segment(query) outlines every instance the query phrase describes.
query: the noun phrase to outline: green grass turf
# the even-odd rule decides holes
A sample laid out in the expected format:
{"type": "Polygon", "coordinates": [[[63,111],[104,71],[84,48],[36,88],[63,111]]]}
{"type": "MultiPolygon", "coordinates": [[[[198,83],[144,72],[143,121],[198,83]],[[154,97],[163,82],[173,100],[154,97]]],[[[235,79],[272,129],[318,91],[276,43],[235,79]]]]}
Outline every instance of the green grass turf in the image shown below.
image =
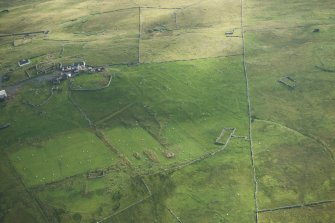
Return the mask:
{"type": "Polygon", "coordinates": [[[54,137],[35,146],[28,146],[10,154],[11,161],[15,167],[22,176],[25,183],[29,185],[36,185],[56,181],[80,173],[98,168],[106,167],[112,165],[115,159],[110,150],[91,132],[80,130],[76,130],[72,132],[66,132],[54,137]]]}
{"type": "Polygon", "coordinates": [[[334,56],[331,52],[335,46],[331,39],[334,34],[334,30],[330,27],[322,27],[322,32],[318,34],[312,32],[313,28],[302,28],[291,30],[283,30],[267,32],[256,32],[248,33],[246,37],[255,44],[248,46],[247,52],[248,70],[250,75],[251,91],[251,95],[253,107],[253,115],[261,119],[265,119],[275,121],[281,123],[306,134],[321,141],[334,151],[335,142],[333,135],[333,129],[335,128],[334,115],[334,103],[331,103],[334,97],[335,93],[333,86],[334,82],[334,75],[330,72],[325,72],[315,67],[324,65],[331,68],[335,65],[333,60],[334,56]],[[277,82],[278,78],[289,75],[296,79],[296,86],[292,91],[277,82]],[[272,44],[268,39],[277,40],[272,44]]]}
{"type": "Polygon", "coordinates": [[[76,213],[82,215],[82,222],[91,222],[93,218],[96,221],[106,217],[142,199],[149,194],[140,178],[135,178],[122,171],[114,171],[113,174],[108,175],[103,178],[93,179],[87,179],[86,176],[79,176],[44,188],[44,189],[37,192],[38,196],[42,202],[55,208],[63,210],[63,214],[58,216],[62,222],[67,222],[67,218],[72,216],[76,213]]]}
{"type": "Polygon", "coordinates": [[[107,73],[83,73],[85,74],[81,74],[77,77],[76,77],[72,83],[71,88],[74,89],[95,89],[99,88],[104,87],[108,84],[110,78],[109,77],[107,73]]]}
{"type": "Polygon", "coordinates": [[[246,126],[247,124],[243,74],[237,69],[231,71],[230,67],[237,66],[242,70],[240,57],[227,58],[200,60],[189,62],[172,62],[160,64],[146,64],[138,66],[113,68],[113,72],[117,72],[117,78],[113,79],[110,87],[101,91],[89,92],[74,92],[73,96],[77,103],[87,112],[88,116],[100,126],[106,134],[108,139],[120,152],[125,154],[128,158],[136,163],[142,164],[143,162],[135,160],[132,154],[136,152],[142,153],[147,148],[153,150],[159,158],[160,164],[184,161],[198,157],[206,152],[218,149],[214,144],[223,127],[235,127],[239,130],[236,134],[247,135],[246,126]],[[164,151],[170,151],[176,154],[174,159],[167,159],[162,156],[164,151]],[[99,100],[99,107],[91,106],[99,100]],[[198,94],[200,88],[202,93],[198,94]]]}
{"type": "MultiPolygon", "coordinates": [[[[120,152],[125,154],[137,172],[146,172],[154,167],[168,166],[198,157],[209,151],[214,151],[220,147],[214,145],[215,138],[219,135],[223,127],[237,127],[236,135],[247,135],[247,122],[243,75],[241,70],[231,69],[237,66],[241,68],[241,57],[201,60],[186,62],[155,64],[148,64],[132,67],[120,67],[112,69],[117,75],[109,88],[87,94],[83,92],[73,92],[74,99],[88,114],[93,120],[97,121],[116,113],[118,114],[97,126],[102,130],[106,137],[120,152]],[[154,151],[158,158],[158,163],[150,161],[143,151],[145,150],[154,151]],[[173,151],[177,156],[172,159],[164,158],[163,151],[173,151]],[[141,160],[137,160],[133,155],[134,151],[140,152],[141,160]],[[197,93],[202,83],[203,94],[197,93]],[[136,87],[139,81],[143,82],[143,86],[136,87]],[[91,106],[97,103],[101,103],[101,107],[91,106]],[[178,96],[178,102],[172,102],[178,96]]],[[[38,192],[42,201],[56,209],[63,209],[67,214],[60,214],[63,222],[70,221],[75,213],[80,213],[83,219],[107,216],[114,204],[104,205],[111,195],[106,192],[108,188],[107,183],[112,179],[116,187],[123,187],[125,195],[136,193],[136,189],[122,186],[122,180],[112,173],[106,179],[94,181],[76,180],[70,179],[53,186],[47,187],[38,192]],[[87,184],[88,195],[82,194],[87,184]],[[100,207],[105,207],[104,211],[100,211],[100,207]]],[[[17,152],[11,155],[11,159],[16,166],[21,165],[16,163],[17,155],[33,151],[40,152],[45,149],[49,152],[54,151],[55,146],[60,146],[60,137],[67,136],[65,132],[59,136],[50,137],[49,141],[39,143],[35,145],[41,144],[42,148],[34,149],[33,145],[29,150],[19,146],[17,152]]],[[[70,148],[72,140],[65,139],[62,151],[71,151],[71,154],[64,154],[68,159],[75,157],[73,162],[68,163],[76,167],[80,159],[81,146],[70,148]]],[[[235,154],[233,145],[229,163],[242,152],[244,165],[249,165],[248,155],[247,143],[237,144],[238,152],[235,154]]],[[[140,219],[150,219],[153,210],[165,205],[164,200],[152,204],[152,199],[161,199],[159,190],[157,196],[148,200],[149,207],[140,219]]],[[[185,218],[189,218],[193,209],[182,209],[183,214],[172,208],[186,198],[177,194],[169,201],[172,209],[185,218]]],[[[66,84],[63,84],[63,91],[44,107],[49,110],[56,107],[55,102],[59,105],[66,106],[67,101],[60,100],[66,92],[66,84]]],[[[218,216],[214,213],[210,218],[208,222],[214,222],[219,219],[236,219],[239,212],[236,208],[230,216],[218,216]]],[[[158,212],[156,217],[169,222],[173,217],[164,206],[162,213],[158,212]]],[[[228,174],[234,175],[240,168],[235,169],[235,164],[226,164],[222,169],[229,166],[229,170],[225,170],[223,175],[228,174]]],[[[232,189],[229,185],[233,182],[228,180],[224,183],[228,189],[222,192],[226,200],[232,189]]],[[[216,192],[215,188],[220,180],[217,180],[209,190],[211,194],[208,198],[212,200],[216,192]]],[[[213,162],[207,161],[203,164],[204,168],[210,164],[214,170],[216,164],[221,162],[221,158],[213,162]]],[[[78,133],[78,141],[83,142],[88,139],[83,133],[78,133]]],[[[241,186],[245,191],[252,190],[252,186],[244,182],[241,186]]],[[[228,208],[230,202],[225,206],[221,203],[214,204],[215,208],[228,208]]],[[[184,173],[174,179],[175,185],[182,181],[184,173]]],[[[153,184],[158,179],[149,179],[148,184],[156,190],[153,184]]],[[[247,199],[247,192],[242,193],[242,189],[238,189],[243,199],[247,199]]],[[[125,198],[123,207],[135,199],[125,198]]],[[[199,185],[191,194],[198,193],[202,184],[198,181],[199,185]]],[[[245,218],[245,223],[252,215],[252,211],[245,209],[249,214],[245,218]]],[[[100,162],[100,158],[106,163],[105,157],[98,155],[96,164],[100,162]]],[[[23,92],[36,92],[31,90],[33,86],[28,86],[23,92]]],[[[204,180],[201,176],[206,170],[195,175],[200,180],[204,180]]],[[[92,166],[84,166],[88,169],[82,169],[78,172],[96,168],[92,166]]],[[[212,211],[207,210],[199,215],[205,216],[212,211]]],[[[190,181],[185,186],[181,186],[179,190],[185,190],[190,181]]],[[[195,205],[193,200],[187,200],[191,205],[195,205]]],[[[244,172],[245,176],[250,177],[250,172],[244,172]]],[[[39,159],[42,165],[46,165],[43,159],[39,159]]],[[[23,157],[32,158],[30,153],[23,157]]],[[[61,106],[58,113],[63,114],[61,106]]],[[[37,184],[42,183],[38,181],[30,184],[37,184]]],[[[198,172],[190,167],[190,171],[198,172]]],[[[34,170],[35,174],[42,171],[34,170]]],[[[236,139],[235,143],[243,139],[236,139]]],[[[48,166],[54,163],[49,161],[48,166]]],[[[58,152],[54,158],[58,158],[58,152]]],[[[39,98],[44,95],[38,94],[39,98]]],[[[136,214],[130,217],[135,218],[136,214]]],[[[174,188],[165,188],[169,190],[174,188]]]]}
{"type": "MultiPolygon", "coordinates": [[[[51,94],[51,90],[52,86],[48,85],[50,84],[33,82],[31,83],[27,83],[24,88],[25,88],[25,92],[23,96],[22,95],[22,99],[24,102],[28,102],[35,105],[46,104],[48,103],[44,101],[47,101],[51,94]]],[[[57,97],[58,94],[59,96],[59,92],[52,92],[56,94],[53,96],[57,97]]],[[[52,96],[50,99],[51,100],[52,96]]]]}
{"type": "MultiPolygon", "coordinates": [[[[134,128],[128,129],[130,128],[118,127],[120,128],[115,128],[105,131],[105,134],[112,144],[118,148],[118,150],[122,151],[131,161],[135,162],[138,160],[134,157],[134,153],[139,153],[142,159],[150,161],[143,153],[145,150],[149,150],[153,152],[156,156],[158,158],[157,161],[158,162],[163,159],[162,155],[163,149],[161,145],[147,132],[143,129],[139,127],[140,128],[134,128]]],[[[157,160],[151,160],[154,162],[157,160]]]]}
{"type": "Polygon", "coordinates": [[[240,24],[240,1],[228,1],[212,0],[210,5],[206,2],[198,2],[191,7],[180,9],[167,10],[157,9],[141,9],[141,25],[140,62],[169,61],[178,60],[200,58],[212,57],[236,54],[242,54],[242,41],[239,28],[240,24]],[[229,38],[224,35],[228,31],[234,31],[234,38],[229,38]]]}
{"type": "Polygon", "coordinates": [[[12,166],[7,158],[7,154],[2,151],[0,157],[0,175],[6,180],[2,180],[0,186],[0,221],[4,223],[18,222],[19,223],[28,222],[26,223],[44,222],[45,220],[36,202],[25,189],[23,184],[20,181],[20,179],[13,170],[12,166]]]}
{"type": "Polygon", "coordinates": [[[172,210],[180,219],[183,222],[242,222],[252,222],[254,217],[253,208],[252,186],[248,145],[247,141],[246,143],[236,138],[224,152],[218,154],[217,156],[187,167],[168,175],[154,176],[147,178],[146,180],[153,194],[152,198],[112,218],[108,222],[152,222],[156,221],[161,222],[173,222],[177,219],[171,220],[171,214],[168,209],[172,210]]]}
{"type": "Polygon", "coordinates": [[[38,108],[34,108],[21,102],[29,100],[31,103],[38,104],[44,101],[50,93],[48,92],[51,86],[36,83],[29,84],[18,90],[15,96],[9,101],[0,105],[0,123],[11,123],[11,127],[1,132],[0,141],[4,149],[8,149],[8,147],[14,144],[18,147],[22,147],[43,141],[55,134],[83,127],[87,127],[87,122],[83,119],[78,111],[71,103],[68,99],[67,82],[60,86],[61,91],[54,92],[54,95],[49,102],[38,108]],[[35,94],[36,90],[40,93],[35,94]]]}
{"type": "Polygon", "coordinates": [[[299,0],[288,1],[288,0],[283,1],[273,0],[267,1],[265,2],[257,0],[247,0],[249,1],[244,1],[247,13],[246,14],[245,24],[247,27],[252,29],[265,28],[281,27],[285,28],[299,25],[314,24],[332,24],[334,19],[331,15],[335,8],[332,0],[323,0],[321,5],[318,0],[311,0],[307,1],[299,0]]]}
{"type": "Polygon", "coordinates": [[[329,204],[325,205],[322,205],[318,206],[301,208],[295,209],[276,211],[277,212],[261,213],[259,216],[259,222],[262,223],[269,223],[267,222],[276,223],[294,222],[315,223],[322,223],[326,222],[333,223],[335,222],[335,215],[334,211],[335,205],[333,204],[329,204]]]}
{"type": "Polygon", "coordinates": [[[246,119],[245,112],[246,103],[243,101],[245,97],[244,84],[244,78],[242,74],[241,57],[233,57],[217,59],[199,60],[188,62],[171,62],[159,64],[146,64],[128,67],[122,66],[111,69],[115,72],[119,74],[117,78],[113,80],[110,87],[101,91],[91,93],[81,92],[74,92],[73,97],[83,108],[92,119],[94,121],[98,121],[103,118],[120,110],[131,103],[136,104],[125,112],[123,117],[122,113],[117,116],[126,120],[137,119],[145,115],[155,122],[165,122],[168,118],[168,122],[174,123],[180,121],[204,121],[208,118],[215,117],[220,117],[222,125],[227,126],[234,126],[244,128],[246,119]],[[99,107],[91,106],[91,104],[99,101],[99,107]]]}
{"type": "MultiPolygon", "coordinates": [[[[247,68],[250,83],[256,165],[257,176],[260,183],[259,202],[261,209],[299,202],[306,202],[334,198],[334,163],[330,158],[334,148],[334,74],[315,67],[320,66],[334,70],[334,32],[333,19],[334,3],[330,0],[319,1],[313,0],[267,1],[247,0],[245,4],[244,18],[247,68]],[[290,75],[297,80],[295,89],[289,90],[276,81],[284,75],[290,75]],[[312,33],[317,27],[321,31],[312,33]]],[[[50,215],[60,222],[92,222],[111,212],[115,206],[112,195],[119,187],[123,188],[122,208],[144,191],[131,187],[130,177],[119,176],[116,170],[130,161],[132,174],[139,170],[145,172],[155,166],[171,165],[218,148],[212,144],[223,127],[237,127],[236,135],[247,136],[247,121],[245,89],[241,57],[186,62],[149,64],[137,66],[116,66],[107,68],[117,75],[108,89],[92,93],[76,92],[73,97],[118,150],[125,154],[122,165],[115,165],[116,171],[101,180],[89,181],[80,176],[45,187],[40,185],[37,192],[46,208],[50,203],[50,215]],[[145,149],[143,144],[157,148],[158,163],[146,160],[143,153],[140,161],[134,159],[132,151],[145,149]],[[176,157],[171,161],[165,159],[159,151],[174,151],[176,157]]],[[[181,0],[177,2],[145,0],[141,5],[168,7],[191,6],[180,10],[162,10],[143,9],[141,29],[142,44],[138,47],[138,15],[136,10],[102,13],[115,9],[138,6],[135,2],[125,1],[30,1],[0,2],[0,9],[9,9],[9,13],[0,13],[0,33],[7,33],[50,29],[48,40],[42,40],[42,35],[14,48],[12,38],[0,38],[0,54],[6,56],[2,58],[0,72],[9,74],[11,78],[7,85],[25,78],[24,68],[16,69],[18,59],[32,58],[33,65],[46,60],[66,63],[84,59],[92,65],[136,62],[140,53],[140,61],[148,62],[223,55],[241,52],[241,38],[225,38],[224,32],[234,29],[236,34],[240,36],[240,2],[214,0],[202,2],[181,0]],[[164,25],[169,31],[151,33],[150,29],[164,25]],[[177,15],[178,28],[173,15],[177,15]]],[[[176,221],[167,208],[171,210],[185,222],[254,222],[254,205],[252,201],[252,176],[247,142],[236,138],[226,151],[217,156],[186,168],[171,175],[145,178],[154,195],[149,199],[109,220],[116,222],[172,222],[176,221]]],[[[67,83],[48,103],[36,109],[22,104],[22,100],[27,99],[36,104],[47,97],[47,86],[25,86],[9,102],[0,104],[0,123],[11,122],[11,127],[0,132],[1,149],[10,153],[11,161],[15,162],[14,153],[45,150],[37,147],[53,148],[59,136],[87,127],[87,123],[68,100],[67,83]]],[[[32,201],[24,191],[24,187],[16,187],[19,178],[13,179],[7,158],[2,156],[0,178],[9,180],[1,184],[1,202],[0,221],[11,222],[27,221],[44,222],[35,207],[28,207],[32,201]]],[[[260,214],[260,222],[332,222],[333,205],[260,214]]],[[[88,138],[81,132],[77,139],[84,143],[88,138]]],[[[68,157],[74,158],[75,167],[78,155],[70,153],[68,157]]],[[[69,141],[62,150],[73,146],[69,141]]],[[[84,130],[91,137],[96,137],[84,130]]]]}
{"type": "Polygon", "coordinates": [[[256,173],[259,184],[259,190],[258,197],[260,209],[274,208],[283,206],[313,202],[321,200],[333,199],[335,189],[334,185],[335,179],[333,160],[329,157],[329,151],[325,150],[320,144],[300,133],[279,124],[270,122],[257,120],[253,123],[254,143],[256,169],[256,173]]]}
{"type": "Polygon", "coordinates": [[[333,86],[333,73],[325,72],[317,68],[322,62],[325,66],[334,67],[333,56],[330,52],[334,45],[331,40],[334,32],[329,26],[320,26],[322,32],[313,34],[314,25],[301,28],[282,30],[258,31],[247,32],[247,67],[250,79],[251,90],[252,114],[254,118],[267,121],[264,123],[257,121],[253,124],[253,133],[255,137],[256,161],[257,172],[260,182],[260,188],[259,199],[261,208],[265,208],[334,198],[334,159],[334,139],[333,135],[334,123],[334,104],[330,102],[335,92],[333,86]],[[280,78],[289,75],[297,81],[295,89],[289,89],[276,81],[280,78]]]}

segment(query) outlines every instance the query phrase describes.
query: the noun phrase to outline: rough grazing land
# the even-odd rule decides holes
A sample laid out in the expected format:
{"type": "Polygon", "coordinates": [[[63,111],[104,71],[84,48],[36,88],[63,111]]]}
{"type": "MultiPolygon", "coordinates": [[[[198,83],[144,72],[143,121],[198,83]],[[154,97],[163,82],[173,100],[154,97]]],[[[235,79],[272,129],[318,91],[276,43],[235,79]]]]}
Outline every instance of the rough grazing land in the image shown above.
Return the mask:
{"type": "Polygon", "coordinates": [[[280,223],[321,222],[334,223],[335,187],[335,69],[334,16],[335,6],[333,0],[270,0],[266,1],[254,0],[180,0],[176,1],[150,0],[60,0],[54,1],[38,0],[14,1],[0,1],[0,90],[5,89],[9,95],[8,101],[0,102],[0,127],[0,146],[0,222],[101,223],[155,222],[202,223],[280,223]],[[103,66],[105,71],[98,73],[85,72],[54,87],[48,80],[59,73],[58,66],[83,61],[92,66],[103,66]],[[17,62],[28,58],[31,64],[20,67],[17,62]]]}

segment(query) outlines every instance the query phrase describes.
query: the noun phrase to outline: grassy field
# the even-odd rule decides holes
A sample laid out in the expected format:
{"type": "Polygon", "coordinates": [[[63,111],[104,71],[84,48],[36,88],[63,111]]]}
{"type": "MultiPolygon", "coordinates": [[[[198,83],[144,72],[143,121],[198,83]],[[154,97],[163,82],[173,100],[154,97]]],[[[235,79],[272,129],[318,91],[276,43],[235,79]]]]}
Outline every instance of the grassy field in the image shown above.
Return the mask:
{"type": "MultiPolygon", "coordinates": [[[[216,116],[235,116],[238,120],[242,115],[234,110],[244,111],[246,104],[242,101],[245,96],[243,88],[243,76],[241,73],[241,58],[237,56],[229,58],[203,60],[199,60],[188,62],[176,62],[157,64],[147,64],[139,66],[121,66],[110,69],[111,71],[119,74],[117,78],[113,80],[110,88],[100,91],[91,93],[81,92],[74,92],[73,97],[83,108],[92,119],[97,122],[109,115],[121,110],[131,103],[136,103],[130,108],[122,112],[127,116],[131,116],[133,112],[133,119],[144,119],[139,116],[145,116],[158,119],[154,122],[169,118],[173,121],[186,120],[204,120],[216,116]],[[99,99],[99,107],[89,105],[99,99]],[[197,93],[200,88],[204,94],[199,97],[197,93]],[[210,92],[205,90],[211,86],[210,92]],[[230,97],[234,93],[234,98],[230,97]]],[[[231,126],[236,125],[233,119],[228,118],[224,121],[223,125],[231,126]]],[[[240,125],[236,127],[243,129],[246,125],[240,125]]],[[[125,121],[132,121],[128,117],[125,121]]],[[[107,127],[110,123],[105,124],[107,127]]]]}
{"type": "Polygon", "coordinates": [[[43,184],[58,180],[80,173],[85,173],[85,171],[101,168],[112,165],[115,159],[107,147],[93,134],[89,132],[80,130],[74,130],[76,131],[63,133],[49,140],[33,146],[34,147],[23,148],[16,152],[13,152],[10,156],[12,163],[23,177],[23,180],[29,185],[43,184]]]}
{"type": "Polygon", "coordinates": [[[250,33],[248,36],[256,43],[250,49],[250,53],[248,57],[249,69],[251,75],[252,87],[251,92],[254,96],[254,112],[256,117],[281,123],[328,144],[330,148],[334,148],[333,130],[335,126],[334,117],[334,104],[331,102],[334,97],[333,84],[333,73],[320,70],[317,66],[323,66],[331,68],[335,65],[333,60],[334,56],[330,53],[334,47],[331,39],[334,33],[331,27],[326,26],[321,28],[321,33],[312,33],[314,27],[308,28],[301,28],[293,30],[250,33]],[[296,80],[297,86],[291,91],[277,82],[280,77],[290,75],[296,80]],[[267,36],[273,39],[278,39],[274,45],[266,41],[267,36]],[[264,101],[277,101],[275,104],[264,103],[264,101]]]}
{"type": "Polygon", "coordinates": [[[265,213],[260,214],[260,223],[273,222],[273,223],[296,222],[307,222],[305,223],[314,222],[320,223],[327,222],[333,222],[335,216],[334,215],[334,210],[335,206],[332,204],[328,205],[324,205],[312,207],[298,209],[294,209],[275,212],[265,213]]]}
{"type": "Polygon", "coordinates": [[[259,181],[259,191],[258,198],[261,209],[269,208],[273,208],[295,204],[309,203],[324,200],[331,198],[335,191],[334,183],[335,179],[333,160],[330,157],[330,151],[325,150],[320,144],[296,131],[276,123],[258,120],[253,123],[254,137],[254,142],[256,165],[257,174],[259,181]]]}
{"type": "Polygon", "coordinates": [[[110,79],[110,75],[113,75],[106,72],[103,73],[92,73],[82,74],[75,79],[71,84],[71,89],[80,90],[80,89],[85,90],[92,90],[102,88],[108,85],[110,79]]]}
{"type": "Polygon", "coordinates": [[[252,186],[250,165],[247,147],[249,143],[237,140],[232,142],[228,148],[217,156],[209,159],[168,175],[150,177],[146,180],[153,193],[152,197],[144,202],[126,211],[111,218],[109,222],[154,222],[155,220],[159,222],[174,222],[178,220],[169,212],[171,211],[183,222],[252,222],[254,217],[253,211],[252,186]]]}
{"type": "Polygon", "coordinates": [[[242,45],[240,30],[240,2],[236,1],[218,1],[214,0],[211,5],[206,2],[202,2],[191,7],[170,10],[162,9],[141,9],[141,41],[140,45],[141,53],[141,62],[165,61],[212,57],[238,54],[242,53],[242,45]],[[224,33],[230,31],[234,31],[234,37],[226,37],[224,33]]]}
{"type": "Polygon", "coordinates": [[[126,172],[120,171],[114,171],[113,174],[106,176],[108,177],[97,179],[88,179],[85,177],[79,176],[63,182],[46,187],[42,190],[37,192],[38,196],[42,201],[56,209],[61,210],[57,216],[61,222],[75,221],[80,215],[81,221],[79,222],[92,222],[92,219],[98,220],[110,215],[111,213],[116,212],[148,196],[148,192],[143,182],[140,178],[136,178],[129,176],[126,172]]]}
{"type": "Polygon", "coordinates": [[[45,220],[41,211],[38,205],[35,201],[25,189],[24,185],[21,183],[8,159],[7,158],[7,154],[5,154],[2,150],[0,158],[0,174],[2,178],[7,180],[1,181],[0,188],[1,193],[0,200],[0,218],[2,222],[12,222],[14,221],[20,223],[27,222],[31,223],[38,222],[44,222],[45,220]]]}
{"type": "Polygon", "coordinates": [[[246,135],[246,120],[245,111],[246,105],[243,99],[245,95],[243,88],[243,75],[236,69],[230,71],[230,68],[241,66],[240,56],[229,58],[201,60],[189,62],[172,62],[160,64],[148,64],[132,67],[118,67],[118,78],[113,79],[110,88],[94,92],[77,92],[73,94],[74,98],[94,121],[102,128],[111,144],[126,155],[135,164],[141,164],[146,160],[134,158],[134,153],[144,154],[147,148],[154,152],[158,162],[148,162],[150,166],[189,160],[200,156],[207,152],[217,150],[218,146],[214,145],[215,139],[224,127],[237,127],[239,135],[246,135]],[[172,159],[168,159],[163,156],[167,152],[173,152],[176,156],[172,159]],[[210,89],[201,95],[197,94],[198,89],[210,89]],[[97,100],[101,101],[99,107],[92,106],[97,100]],[[218,86],[214,83],[222,83],[218,86]]]}
{"type": "MultiPolygon", "coordinates": [[[[334,199],[335,194],[334,181],[334,142],[333,131],[335,127],[334,105],[332,101],[334,97],[334,74],[325,70],[334,68],[333,41],[334,32],[332,24],[334,20],[328,15],[335,9],[330,1],[324,1],[322,5],[316,5],[316,1],[294,1],[287,4],[279,4],[274,0],[261,5],[258,1],[247,1],[246,26],[246,61],[248,73],[250,78],[253,128],[256,170],[259,186],[258,200],[260,209],[265,209],[334,199]],[[294,80],[295,87],[291,88],[278,82],[279,79],[287,76],[294,80]]],[[[313,207],[286,211],[278,211],[260,214],[260,222],[327,222],[333,208],[313,207]]]]}
{"type": "Polygon", "coordinates": [[[71,103],[68,99],[67,83],[60,87],[61,91],[54,92],[54,95],[49,102],[39,107],[35,108],[25,103],[27,102],[39,104],[45,100],[50,94],[49,90],[51,87],[37,82],[33,82],[21,88],[19,91],[9,102],[1,104],[1,110],[0,123],[11,123],[11,128],[6,129],[6,131],[2,131],[0,136],[1,144],[4,148],[14,144],[24,147],[30,143],[43,141],[56,134],[77,129],[83,127],[87,127],[87,124],[75,107],[71,103]]]}
{"type": "Polygon", "coordinates": [[[265,2],[266,3],[256,0],[251,0],[249,1],[245,1],[246,13],[246,19],[245,24],[247,27],[247,29],[263,29],[279,27],[286,29],[292,27],[299,26],[303,26],[315,24],[332,24],[334,20],[332,13],[335,7],[331,0],[323,0],[321,5],[320,2],[316,0],[311,0],[307,1],[299,0],[287,1],[287,0],[279,2],[276,0],[272,0],[265,2]]]}
{"type": "Polygon", "coordinates": [[[0,129],[0,176],[3,180],[0,184],[0,222],[116,223],[131,222],[267,223],[334,222],[333,203],[305,206],[306,204],[335,199],[335,140],[333,134],[335,127],[334,84],[335,58],[333,2],[329,0],[290,1],[228,0],[187,0],[173,1],[151,0],[123,1],[95,0],[75,1],[15,0],[0,2],[0,34],[7,34],[48,30],[48,34],[35,34],[0,37],[0,75],[10,79],[0,82],[0,88],[10,92],[10,99],[0,103],[0,126],[10,122],[9,128],[0,129]],[[42,77],[31,80],[27,78],[60,73],[56,70],[45,73],[37,72],[50,65],[69,64],[83,60],[91,66],[105,66],[104,73],[84,74],[62,83],[55,88],[42,77]],[[225,132],[222,138],[223,145],[214,144],[223,128],[237,128],[225,132]],[[25,58],[32,60],[30,66],[18,67],[18,61],[25,58]],[[104,171],[102,178],[90,179],[94,171],[104,171]],[[260,211],[256,222],[255,213],[257,207],[260,211]],[[248,102],[252,108],[248,118],[248,102]],[[298,205],[292,209],[284,209],[292,205],[298,205]],[[279,80],[290,82],[289,86],[279,80]]]}

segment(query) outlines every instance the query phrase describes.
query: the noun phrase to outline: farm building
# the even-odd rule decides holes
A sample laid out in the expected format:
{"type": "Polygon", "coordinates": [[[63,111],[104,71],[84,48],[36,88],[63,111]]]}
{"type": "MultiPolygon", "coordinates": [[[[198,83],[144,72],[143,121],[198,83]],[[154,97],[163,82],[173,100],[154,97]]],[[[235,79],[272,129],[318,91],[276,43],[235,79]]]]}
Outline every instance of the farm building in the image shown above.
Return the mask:
{"type": "Polygon", "coordinates": [[[86,67],[86,62],[84,61],[77,63],[74,64],[74,68],[75,66],[78,71],[80,70],[84,70],[86,67]]]}
{"type": "Polygon", "coordinates": [[[30,60],[28,59],[23,59],[19,61],[18,64],[20,67],[30,64],[30,60]]]}
{"type": "Polygon", "coordinates": [[[87,71],[91,73],[96,72],[101,72],[105,70],[105,68],[103,67],[93,67],[88,65],[87,66],[85,61],[80,61],[82,62],[73,63],[72,65],[66,64],[67,65],[59,64],[60,75],[51,80],[52,83],[54,84],[58,84],[62,83],[60,82],[69,78],[72,78],[80,74],[80,72],[82,72],[87,71]]]}
{"type": "Polygon", "coordinates": [[[78,73],[80,71],[86,70],[86,62],[84,61],[76,63],[75,63],[71,65],[64,65],[60,64],[60,67],[61,71],[66,72],[71,72],[78,73]]]}
{"type": "Polygon", "coordinates": [[[5,100],[7,98],[7,94],[5,90],[0,90],[0,100],[5,100]]]}
{"type": "Polygon", "coordinates": [[[224,35],[229,36],[234,34],[234,31],[228,31],[224,33],[226,34],[224,35]]]}

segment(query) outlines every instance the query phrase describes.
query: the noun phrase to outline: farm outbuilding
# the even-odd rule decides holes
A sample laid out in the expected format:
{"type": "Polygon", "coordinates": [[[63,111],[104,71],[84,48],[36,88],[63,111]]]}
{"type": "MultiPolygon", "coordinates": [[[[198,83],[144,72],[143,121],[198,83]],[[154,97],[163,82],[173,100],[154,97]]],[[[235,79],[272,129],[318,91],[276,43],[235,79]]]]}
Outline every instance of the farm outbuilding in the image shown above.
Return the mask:
{"type": "Polygon", "coordinates": [[[18,64],[20,67],[30,64],[30,60],[28,59],[23,59],[19,61],[18,60],[18,64]]]}
{"type": "Polygon", "coordinates": [[[7,98],[7,94],[5,90],[0,90],[0,100],[3,100],[7,98]]]}
{"type": "Polygon", "coordinates": [[[224,33],[226,34],[224,35],[232,35],[233,33],[233,31],[229,31],[224,33]]]}
{"type": "Polygon", "coordinates": [[[83,70],[85,70],[86,66],[86,62],[85,61],[81,61],[83,62],[76,63],[73,65],[78,71],[83,70]]]}

